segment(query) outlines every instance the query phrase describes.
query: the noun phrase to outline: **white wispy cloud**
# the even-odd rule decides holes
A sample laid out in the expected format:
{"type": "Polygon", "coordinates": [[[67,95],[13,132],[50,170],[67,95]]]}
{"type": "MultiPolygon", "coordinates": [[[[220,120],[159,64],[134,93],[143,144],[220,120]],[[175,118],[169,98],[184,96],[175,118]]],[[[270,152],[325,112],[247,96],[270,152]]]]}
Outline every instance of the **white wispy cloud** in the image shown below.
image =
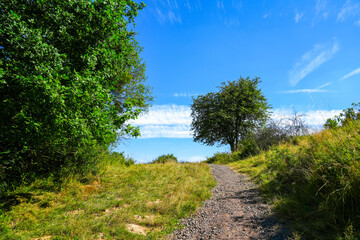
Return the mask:
{"type": "Polygon", "coordinates": [[[173,11],[169,11],[168,14],[168,19],[169,19],[171,23],[179,23],[181,24],[182,22],[181,17],[176,15],[175,14],[173,11]]]}
{"type": "Polygon", "coordinates": [[[217,8],[220,9],[225,10],[224,5],[224,3],[222,1],[218,0],[217,1],[217,8]]]}
{"type": "Polygon", "coordinates": [[[328,82],[318,87],[317,89],[320,89],[328,86],[332,84],[332,82],[328,82]]]}
{"type": "Polygon", "coordinates": [[[188,157],[187,161],[192,162],[200,162],[206,160],[206,157],[202,156],[193,156],[189,158],[188,157]]]}
{"type": "Polygon", "coordinates": [[[328,82],[314,89],[300,89],[290,90],[279,92],[281,93],[285,93],[289,94],[296,93],[319,93],[330,92],[327,90],[321,89],[332,84],[331,82],[328,82]]]}
{"type": "Polygon", "coordinates": [[[191,115],[190,117],[191,111],[189,106],[177,105],[155,105],[145,114],[140,116],[138,119],[132,122],[135,125],[140,127],[141,137],[142,138],[193,138],[190,131],[191,115]]]}
{"type": "MultiPolygon", "coordinates": [[[[159,23],[163,24],[169,22],[173,24],[178,23],[178,24],[182,24],[182,20],[180,12],[180,8],[177,2],[177,0],[168,0],[164,1],[155,1],[150,3],[152,4],[148,7],[159,23]]],[[[188,1],[183,5],[179,5],[182,7],[190,8],[191,10],[191,7],[188,1]]]]}
{"type": "Polygon", "coordinates": [[[184,4],[184,5],[190,12],[192,9],[192,7],[189,1],[190,0],[187,0],[184,4]]]}
{"type": "Polygon", "coordinates": [[[302,55],[301,59],[294,64],[293,69],[289,73],[289,79],[290,85],[294,86],[300,81],[304,78],[310,73],[327,61],[331,59],[333,56],[339,49],[338,43],[336,41],[331,44],[318,44],[314,46],[312,50],[309,51],[302,55]]]}
{"type": "Polygon", "coordinates": [[[346,20],[348,18],[356,16],[359,14],[360,14],[360,4],[358,3],[354,3],[350,0],[347,0],[340,11],[337,16],[337,21],[342,22],[346,20]]]}
{"type": "MultiPolygon", "coordinates": [[[[156,105],[151,108],[147,114],[143,115],[138,119],[131,123],[140,127],[141,138],[192,138],[192,132],[190,131],[191,117],[191,110],[189,106],[181,105],[156,105]]],[[[298,114],[305,114],[304,120],[306,124],[313,127],[315,126],[320,127],[325,123],[326,119],[333,117],[341,112],[341,110],[319,110],[315,111],[298,112],[298,114]]],[[[290,108],[284,108],[280,109],[273,109],[271,117],[276,120],[290,118],[293,114],[293,110],[290,108]]]]}
{"type": "MultiPolygon", "coordinates": [[[[305,124],[311,127],[317,127],[321,128],[328,118],[332,118],[337,115],[338,115],[343,111],[341,110],[311,110],[306,112],[302,111],[303,112],[297,112],[298,115],[305,115],[302,119],[304,120],[305,124]]],[[[271,117],[276,120],[286,119],[290,118],[294,116],[294,112],[292,109],[286,108],[282,108],[284,109],[274,109],[271,117]]]]}
{"type": "Polygon", "coordinates": [[[344,80],[358,74],[360,74],[360,68],[358,68],[354,70],[353,71],[345,75],[340,79],[343,80],[344,80]]]}
{"type": "Polygon", "coordinates": [[[166,3],[170,8],[174,9],[178,9],[179,8],[178,5],[177,0],[167,0],[166,2],[162,2],[164,3],[162,4],[166,6],[166,3]]]}
{"type": "Polygon", "coordinates": [[[225,25],[229,27],[234,26],[235,26],[235,27],[240,25],[240,19],[239,21],[238,17],[237,17],[231,16],[233,17],[225,18],[224,23],[225,25]]]}
{"type": "Polygon", "coordinates": [[[175,93],[171,96],[178,97],[185,97],[189,98],[198,96],[199,95],[201,94],[195,92],[189,93],[191,92],[182,92],[180,93],[175,93]]]}
{"type": "Polygon", "coordinates": [[[328,92],[327,90],[317,89],[297,89],[295,90],[290,90],[282,92],[283,93],[290,93],[288,94],[293,93],[321,93],[328,92]]]}
{"type": "Polygon", "coordinates": [[[296,12],[294,20],[295,20],[295,23],[297,23],[301,20],[304,15],[304,13],[300,13],[296,12]]]}
{"type": "Polygon", "coordinates": [[[329,12],[327,7],[328,5],[328,1],[326,0],[316,0],[315,8],[316,16],[316,17],[320,17],[325,19],[329,16],[329,12]]]}
{"type": "Polygon", "coordinates": [[[191,121],[190,116],[191,111],[189,106],[181,105],[156,105],[151,107],[149,111],[145,114],[140,116],[136,121],[135,119],[135,124],[140,125],[189,125],[191,121]]]}
{"type": "Polygon", "coordinates": [[[190,126],[188,125],[162,125],[156,124],[158,125],[140,125],[141,138],[145,139],[148,138],[192,138],[192,135],[190,131],[190,126]]]}

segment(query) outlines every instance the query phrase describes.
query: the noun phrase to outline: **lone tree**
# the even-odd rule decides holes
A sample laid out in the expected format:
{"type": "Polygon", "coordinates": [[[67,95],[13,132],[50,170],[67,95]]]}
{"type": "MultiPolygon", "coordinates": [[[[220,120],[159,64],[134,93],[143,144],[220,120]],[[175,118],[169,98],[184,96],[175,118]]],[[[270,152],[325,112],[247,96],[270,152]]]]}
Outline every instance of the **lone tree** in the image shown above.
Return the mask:
{"type": "Polygon", "coordinates": [[[267,102],[267,100],[262,93],[258,86],[260,82],[260,78],[256,77],[250,80],[250,77],[244,78],[240,77],[237,81],[230,81],[221,85],[218,92],[211,92],[205,95],[201,95],[193,99],[193,103],[191,106],[192,113],[191,114],[192,118],[191,129],[193,131],[194,141],[203,143],[207,145],[213,145],[217,143],[221,145],[229,144],[232,152],[241,150],[241,144],[256,126],[264,123],[268,117],[267,111],[270,107],[267,102]]]}
{"type": "Polygon", "coordinates": [[[90,165],[91,154],[100,147],[106,150],[121,134],[138,135],[138,129],[127,125],[127,120],[136,118],[140,112],[147,108],[151,99],[149,88],[145,83],[145,67],[140,57],[141,48],[135,39],[135,33],[132,29],[135,17],[145,4],[130,0],[6,0],[0,2],[0,121],[0,181],[23,175],[24,172],[35,171],[40,174],[65,168],[74,169],[90,165]]]}

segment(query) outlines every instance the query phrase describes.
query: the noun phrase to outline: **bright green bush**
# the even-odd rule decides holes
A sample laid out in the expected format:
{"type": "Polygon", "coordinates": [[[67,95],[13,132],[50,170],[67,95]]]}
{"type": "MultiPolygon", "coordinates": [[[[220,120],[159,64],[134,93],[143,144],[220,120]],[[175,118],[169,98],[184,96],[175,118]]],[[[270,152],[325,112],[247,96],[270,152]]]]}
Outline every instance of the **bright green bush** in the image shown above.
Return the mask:
{"type": "Polygon", "coordinates": [[[177,158],[172,154],[165,154],[163,155],[162,155],[158,157],[154,160],[153,159],[152,163],[161,163],[174,162],[178,162],[177,158]]]}
{"type": "Polygon", "coordinates": [[[360,119],[360,103],[353,103],[352,105],[353,107],[348,108],[342,111],[339,115],[332,118],[327,119],[326,123],[324,125],[325,128],[328,129],[334,129],[338,127],[342,126],[348,123],[349,121],[356,120],[360,119]]]}
{"type": "Polygon", "coordinates": [[[0,2],[0,123],[0,181],[3,186],[30,180],[41,175],[56,174],[64,170],[85,171],[94,167],[95,157],[119,137],[126,134],[134,136],[140,135],[138,129],[125,124],[127,120],[136,118],[142,110],[146,109],[151,98],[148,88],[145,84],[144,66],[139,55],[141,51],[130,25],[143,5],[130,0],[125,1],[115,0],[45,0],[28,1],[24,0],[8,0],[0,2]]]}

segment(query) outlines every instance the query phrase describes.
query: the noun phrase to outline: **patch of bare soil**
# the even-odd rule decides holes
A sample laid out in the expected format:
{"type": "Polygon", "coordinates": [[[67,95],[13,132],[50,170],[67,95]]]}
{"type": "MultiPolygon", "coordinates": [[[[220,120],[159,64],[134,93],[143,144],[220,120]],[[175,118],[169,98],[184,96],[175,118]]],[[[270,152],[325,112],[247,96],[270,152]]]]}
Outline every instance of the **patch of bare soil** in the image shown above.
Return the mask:
{"type": "Polygon", "coordinates": [[[139,225],[135,224],[126,224],[126,230],[133,233],[138,234],[140,234],[146,236],[147,234],[150,230],[149,228],[139,225]]]}
{"type": "Polygon", "coordinates": [[[199,240],[220,239],[239,239],[243,240],[254,239],[268,239],[277,240],[288,239],[291,234],[276,218],[268,205],[266,205],[255,185],[245,176],[234,173],[229,167],[220,165],[210,165],[212,173],[218,184],[212,191],[212,199],[206,200],[202,208],[191,218],[182,220],[181,223],[185,227],[174,232],[169,239],[199,240]]]}

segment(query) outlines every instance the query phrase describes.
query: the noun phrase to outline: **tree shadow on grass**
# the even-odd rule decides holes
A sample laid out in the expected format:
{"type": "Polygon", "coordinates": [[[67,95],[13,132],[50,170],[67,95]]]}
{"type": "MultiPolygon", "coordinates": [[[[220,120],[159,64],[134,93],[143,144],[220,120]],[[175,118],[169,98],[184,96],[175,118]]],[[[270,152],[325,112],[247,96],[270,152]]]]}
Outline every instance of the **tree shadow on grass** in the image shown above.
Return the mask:
{"type": "Polygon", "coordinates": [[[5,212],[10,211],[12,208],[13,207],[18,205],[25,201],[27,201],[27,202],[31,200],[33,196],[33,194],[29,193],[15,193],[17,194],[12,194],[0,196],[0,211],[5,212]]]}

